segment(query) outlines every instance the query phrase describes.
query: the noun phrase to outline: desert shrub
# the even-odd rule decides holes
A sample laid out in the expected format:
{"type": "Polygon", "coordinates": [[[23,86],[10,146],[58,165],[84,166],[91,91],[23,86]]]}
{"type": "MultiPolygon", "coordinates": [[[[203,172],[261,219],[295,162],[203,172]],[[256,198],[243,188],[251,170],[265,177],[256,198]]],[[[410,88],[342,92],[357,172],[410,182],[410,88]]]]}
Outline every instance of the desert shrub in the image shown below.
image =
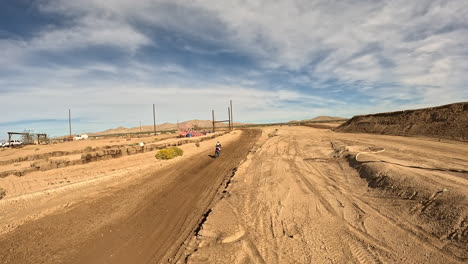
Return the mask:
{"type": "Polygon", "coordinates": [[[33,130],[28,130],[26,129],[22,132],[27,134],[22,135],[22,139],[20,140],[24,143],[22,144],[34,144],[34,137],[33,130]]]}
{"type": "Polygon", "coordinates": [[[5,190],[2,188],[0,188],[0,200],[6,196],[6,190],[5,190]]]}
{"type": "Polygon", "coordinates": [[[198,142],[196,142],[195,145],[196,147],[200,147],[200,143],[198,142]]]}
{"type": "Polygon", "coordinates": [[[175,147],[173,147],[174,150],[177,156],[182,156],[183,154],[183,150],[179,148],[175,147]]]}
{"type": "Polygon", "coordinates": [[[183,154],[183,150],[177,147],[170,147],[172,148],[167,148],[159,150],[156,154],[155,156],[157,159],[161,159],[166,160],[174,158],[178,156],[182,156],[183,154]]]}
{"type": "Polygon", "coordinates": [[[88,146],[83,150],[86,152],[90,152],[94,149],[93,148],[92,146],[88,146]]]}

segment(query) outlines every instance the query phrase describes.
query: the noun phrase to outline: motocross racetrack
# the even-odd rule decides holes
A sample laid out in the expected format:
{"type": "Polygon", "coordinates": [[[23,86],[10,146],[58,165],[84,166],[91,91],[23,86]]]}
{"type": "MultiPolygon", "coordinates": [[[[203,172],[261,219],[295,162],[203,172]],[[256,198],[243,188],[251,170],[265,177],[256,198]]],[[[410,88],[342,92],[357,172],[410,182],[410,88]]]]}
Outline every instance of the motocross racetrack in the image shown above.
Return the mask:
{"type": "Polygon", "coordinates": [[[124,188],[114,190],[68,208],[66,212],[51,215],[24,224],[0,238],[0,263],[167,263],[167,259],[176,255],[177,251],[186,238],[197,226],[211,202],[224,178],[231,172],[247,154],[260,134],[260,130],[247,130],[235,141],[223,146],[223,153],[217,160],[208,156],[214,152],[212,148],[192,157],[188,160],[174,164],[124,188]]]}
{"type": "MultiPolygon", "coordinates": [[[[325,126],[313,127],[284,125],[253,130],[238,130],[199,142],[200,146],[190,143],[181,146],[185,155],[168,161],[155,160],[153,151],[60,168],[31,172],[21,177],[12,175],[0,180],[0,187],[5,186],[7,195],[0,203],[0,263],[301,263],[467,263],[468,257],[468,143],[444,139],[336,132],[325,126]],[[209,158],[218,139],[223,143],[223,150],[220,159],[209,158]],[[52,188],[38,183],[43,181],[60,185],[52,188]],[[71,183],[62,182],[65,176],[71,183]]],[[[174,142],[178,139],[164,139],[160,142],[174,142]]]]}

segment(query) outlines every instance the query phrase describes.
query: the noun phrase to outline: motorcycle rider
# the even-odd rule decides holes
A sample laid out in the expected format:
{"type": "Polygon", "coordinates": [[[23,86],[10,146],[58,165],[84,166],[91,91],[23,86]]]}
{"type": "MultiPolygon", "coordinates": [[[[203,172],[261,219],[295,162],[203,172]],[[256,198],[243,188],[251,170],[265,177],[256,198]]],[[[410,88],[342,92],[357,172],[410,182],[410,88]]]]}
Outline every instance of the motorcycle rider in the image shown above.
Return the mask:
{"type": "Polygon", "coordinates": [[[216,157],[220,155],[221,149],[221,145],[219,141],[217,141],[215,151],[215,155],[216,157]]]}

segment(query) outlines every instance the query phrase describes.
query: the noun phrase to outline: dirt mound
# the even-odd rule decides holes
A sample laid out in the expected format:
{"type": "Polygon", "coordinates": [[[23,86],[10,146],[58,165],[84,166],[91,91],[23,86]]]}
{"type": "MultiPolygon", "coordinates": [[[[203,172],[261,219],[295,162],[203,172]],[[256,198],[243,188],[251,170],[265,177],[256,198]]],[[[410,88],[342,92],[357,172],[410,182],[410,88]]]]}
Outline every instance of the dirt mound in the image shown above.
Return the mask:
{"type": "Polygon", "coordinates": [[[336,131],[343,132],[356,132],[373,133],[406,136],[424,136],[468,141],[468,102],[463,103],[458,103],[429,108],[375,114],[355,116],[337,128],[336,131]]]}

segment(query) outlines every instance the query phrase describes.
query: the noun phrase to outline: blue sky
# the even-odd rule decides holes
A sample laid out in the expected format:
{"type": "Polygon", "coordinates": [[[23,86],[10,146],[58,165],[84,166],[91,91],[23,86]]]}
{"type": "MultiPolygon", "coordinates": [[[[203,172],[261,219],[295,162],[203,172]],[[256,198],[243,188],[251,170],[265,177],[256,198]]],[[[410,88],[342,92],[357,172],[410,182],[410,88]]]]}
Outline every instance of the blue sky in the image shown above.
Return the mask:
{"type": "Polygon", "coordinates": [[[210,119],[212,107],[223,118],[229,99],[234,100],[236,121],[249,122],[274,122],[309,118],[320,115],[349,117],[360,114],[439,105],[468,100],[468,4],[465,0],[431,1],[371,1],[365,0],[331,1],[327,0],[281,1],[239,1],[199,0],[190,1],[76,0],[5,0],[0,9],[0,138],[4,138],[7,131],[30,129],[55,135],[68,134],[68,108],[72,109],[74,133],[92,132],[120,126],[129,127],[152,123],[152,104],[156,103],[159,123],[193,119],[210,119]]]}

